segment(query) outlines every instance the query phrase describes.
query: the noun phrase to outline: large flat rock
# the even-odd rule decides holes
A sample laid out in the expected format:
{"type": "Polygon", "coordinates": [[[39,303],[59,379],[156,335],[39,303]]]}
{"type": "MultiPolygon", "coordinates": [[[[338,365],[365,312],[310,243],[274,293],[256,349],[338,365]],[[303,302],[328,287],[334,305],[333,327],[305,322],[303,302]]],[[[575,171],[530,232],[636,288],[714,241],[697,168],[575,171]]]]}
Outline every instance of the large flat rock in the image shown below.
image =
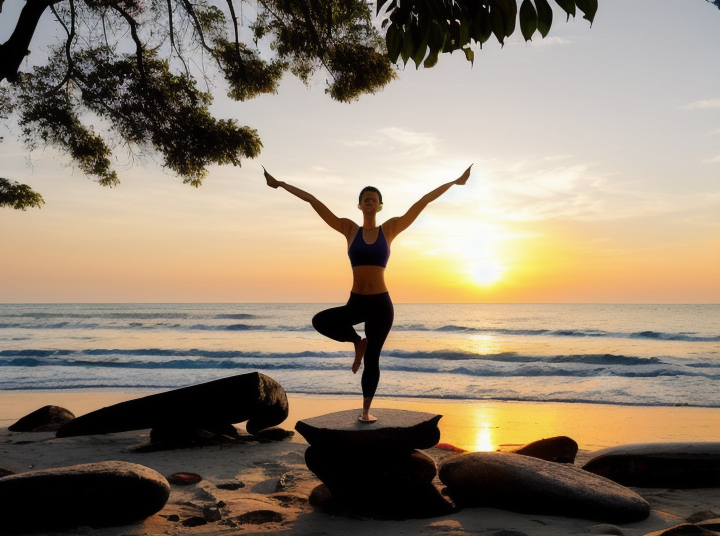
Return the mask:
{"type": "Polygon", "coordinates": [[[118,461],[109,461],[27,472],[0,478],[0,533],[33,531],[43,529],[64,529],[81,526],[97,527],[132,523],[146,518],[162,509],[168,500],[170,487],[166,479],[154,470],[141,465],[118,461]]]}
{"type": "Polygon", "coordinates": [[[303,420],[297,422],[295,429],[313,446],[347,448],[374,448],[392,450],[407,450],[431,448],[439,442],[440,432],[437,424],[443,415],[384,408],[372,409],[372,414],[378,418],[377,422],[367,423],[358,421],[361,409],[337,412],[303,420]]]}
{"type": "Polygon", "coordinates": [[[114,433],[157,427],[173,428],[216,428],[225,425],[247,421],[246,429],[251,434],[281,423],[288,417],[288,403],[285,391],[275,380],[258,372],[254,372],[221,379],[128,401],[98,410],[69,421],[58,430],[57,437],[114,433]]]}
{"type": "Polygon", "coordinates": [[[624,485],[642,487],[698,488],[707,487],[720,487],[720,442],[676,442],[674,443],[646,443],[623,445],[598,451],[582,468],[588,471],[603,476],[624,485]]]}
{"type": "Polygon", "coordinates": [[[473,452],[447,459],[439,467],[440,480],[445,484],[450,495],[457,504],[464,506],[486,506],[528,513],[588,518],[611,523],[623,523],[644,520],[650,513],[650,505],[633,491],[612,481],[587,472],[573,466],[510,453],[486,452],[473,452]]]}

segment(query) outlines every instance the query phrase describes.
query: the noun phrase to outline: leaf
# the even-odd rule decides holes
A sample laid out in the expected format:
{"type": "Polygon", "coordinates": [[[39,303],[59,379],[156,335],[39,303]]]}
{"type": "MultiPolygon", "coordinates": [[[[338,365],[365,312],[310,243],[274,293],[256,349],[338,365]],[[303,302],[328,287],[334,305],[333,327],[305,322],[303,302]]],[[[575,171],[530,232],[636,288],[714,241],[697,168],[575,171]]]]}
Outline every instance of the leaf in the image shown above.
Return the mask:
{"type": "Polygon", "coordinates": [[[471,48],[467,47],[469,48],[464,48],[462,49],[465,54],[467,61],[471,61],[471,65],[474,65],[474,52],[471,48]]]}
{"type": "Polygon", "coordinates": [[[411,26],[407,25],[405,30],[402,34],[402,43],[401,56],[404,64],[406,64],[412,55],[414,46],[413,45],[413,38],[411,26]]]}
{"type": "Polygon", "coordinates": [[[543,38],[546,37],[552,24],[553,13],[552,9],[546,0],[535,0],[535,4],[537,9],[538,19],[538,30],[543,38]]]}
{"type": "Polygon", "coordinates": [[[472,36],[475,41],[481,44],[485,43],[492,33],[491,17],[488,9],[483,7],[476,12],[473,28],[472,36]]]}
{"type": "Polygon", "coordinates": [[[584,14],[583,18],[587,20],[592,24],[593,20],[598,8],[598,4],[597,0],[576,0],[577,7],[581,10],[584,14]]]}
{"type": "Polygon", "coordinates": [[[505,31],[505,27],[504,18],[502,12],[498,6],[493,5],[490,11],[490,15],[492,31],[498,41],[504,46],[505,31]]]}
{"type": "Polygon", "coordinates": [[[391,24],[388,28],[386,35],[386,42],[388,53],[388,57],[391,63],[397,63],[402,47],[403,39],[402,29],[401,31],[396,24],[391,24]]]}
{"type": "MultiPolygon", "coordinates": [[[[389,0],[377,0],[376,15],[379,15],[384,5],[389,0]]],[[[387,11],[394,9],[395,5],[395,0],[393,0],[389,6],[387,11]]]]}
{"type": "Polygon", "coordinates": [[[427,57],[423,63],[424,68],[431,68],[435,65],[437,64],[438,58],[438,53],[431,50],[427,57]]]}
{"type": "Polygon", "coordinates": [[[415,63],[417,69],[425,56],[427,49],[429,37],[429,25],[424,22],[428,19],[419,19],[416,29],[417,33],[414,38],[415,42],[415,47],[413,51],[412,58],[415,63]]]}
{"type": "Polygon", "coordinates": [[[534,6],[530,0],[524,0],[519,11],[520,27],[522,35],[526,41],[530,40],[538,25],[538,15],[534,6]]]}
{"type": "Polygon", "coordinates": [[[492,0],[500,9],[504,18],[505,32],[505,36],[510,36],[514,32],[518,10],[516,0],[492,0]]]}
{"type": "Polygon", "coordinates": [[[576,13],[575,4],[575,0],[555,0],[556,3],[566,12],[567,16],[567,21],[571,15],[574,17],[576,13]]]}

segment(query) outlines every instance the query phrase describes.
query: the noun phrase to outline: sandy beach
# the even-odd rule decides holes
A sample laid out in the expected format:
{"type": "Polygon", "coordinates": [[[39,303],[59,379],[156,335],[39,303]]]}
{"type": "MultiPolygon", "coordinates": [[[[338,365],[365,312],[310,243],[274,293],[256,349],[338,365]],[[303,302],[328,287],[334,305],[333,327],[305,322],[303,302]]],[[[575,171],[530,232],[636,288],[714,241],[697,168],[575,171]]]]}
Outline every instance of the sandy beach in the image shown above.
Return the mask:
{"type": "MultiPolygon", "coordinates": [[[[314,509],[308,502],[309,493],[320,482],[304,465],[305,440],[298,434],[289,440],[265,443],[248,442],[153,452],[135,452],[138,447],[149,443],[149,430],[106,435],[57,439],[53,432],[11,433],[6,428],[20,417],[48,403],[65,407],[77,416],[108,405],[149,394],[145,391],[125,392],[99,391],[4,391],[0,393],[0,466],[18,472],[109,460],[119,460],[145,465],[166,476],[178,472],[193,472],[204,477],[200,483],[185,487],[174,485],[166,508],[143,522],[129,526],[98,529],[86,527],[59,534],[123,535],[186,534],[246,534],[280,532],[290,535],[360,534],[501,534],[502,530],[538,536],[617,533],[595,521],[551,516],[527,515],[489,508],[470,508],[446,517],[419,520],[389,521],[335,517],[314,509]],[[183,526],[182,521],[202,514],[203,508],[225,502],[223,520],[195,527],[183,526]],[[215,484],[239,480],[245,486],[234,491],[219,489],[215,484]],[[275,515],[264,514],[242,517],[244,513],[271,510],[275,515]]],[[[377,399],[377,406],[441,414],[441,441],[468,450],[497,450],[555,435],[568,435],[580,444],[577,465],[588,459],[595,450],[619,444],[660,441],[720,441],[720,410],[688,407],[644,407],[550,403],[536,404],[501,402],[475,403],[393,399],[377,399]]],[[[620,526],[622,535],[643,535],[682,523],[685,518],[697,512],[711,510],[720,513],[720,489],[679,490],[634,488],[654,509],[646,521],[620,526]]],[[[281,426],[292,431],[297,420],[358,407],[357,400],[340,397],[290,396],[290,416],[281,426]]],[[[436,447],[425,452],[437,460],[452,454],[436,447]]]]}

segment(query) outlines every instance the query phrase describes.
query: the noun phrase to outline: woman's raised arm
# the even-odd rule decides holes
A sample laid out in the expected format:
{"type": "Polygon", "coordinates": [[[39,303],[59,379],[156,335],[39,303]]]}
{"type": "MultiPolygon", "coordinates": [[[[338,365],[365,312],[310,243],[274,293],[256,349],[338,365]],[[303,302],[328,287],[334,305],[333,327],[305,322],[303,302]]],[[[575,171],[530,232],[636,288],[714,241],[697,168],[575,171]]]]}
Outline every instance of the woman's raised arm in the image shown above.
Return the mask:
{"type": "Polygon", "coordinates": [[[390,235],[390,240],[409,227],[428,204],[438,198],[444,193],[453,185],[465,185],[470,175],[472,164],[459,178],[455,180],[442,185],[427,194],[414,204],[410,208],[403,216],[392,218],[383,224],[383,228],[387,230],[387,234],[390,235]]]}
{"type": "Polygon", "coordinates": [[[332,213],[326,206],[312,195],[296,187],[276,179],[263,168],[265,178],[268,186],[276,189],[280,187],[299,198],[309,203],[318,214],[329,226],[347,237],[348,237],[353,228],[353,222],[346,218],[339,218],[332,213]]]}

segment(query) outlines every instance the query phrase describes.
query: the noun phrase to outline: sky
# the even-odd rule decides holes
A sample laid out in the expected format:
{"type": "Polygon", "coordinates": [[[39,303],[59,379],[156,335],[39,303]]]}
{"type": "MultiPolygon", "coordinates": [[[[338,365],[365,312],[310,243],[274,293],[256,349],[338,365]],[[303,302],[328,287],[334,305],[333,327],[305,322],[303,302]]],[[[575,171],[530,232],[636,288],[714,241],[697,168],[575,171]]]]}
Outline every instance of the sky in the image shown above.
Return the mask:
{"type": "MultiPolygon", "coordinates": [[[[455,186],[427,207],[414,224],[393,242],[386,278],[394,302],[440,302],[717,303],[720,296],[720,10],[704,0],[601,0],[592,28],[581,16],[567,22],[557,9],[549,37],[525,43],[518,30],[503,47],[489,40],[470,65],[462,53],[443,55],[433,69],[399,68],[398,78],[382,91],[349,104],[334,103],[325,92],[325,75],[319,74],[308,88],[288,74],[275,95],[264,95],[244,103],[231,102],[218,81],[213,113],[256,129],[264,145],[261,155],[238,166],[213,167],[201,188],[194,189],[162,168],[159,158],[131,164],[125,154],[117,154],[121,184],[112,190],[95,184],[50,147],[29,152],[17,140],[17,126],[0,127],[0,176],[29,185],[45,198],[43,208],[20,211],[0,208],[0,302],[345,302],[353,280],[344,237],[327,226],[310,206],[282,190],[269,189],[263,181],[261,164],[277,178],[311,192],[337,215],[362,223],[356,195],[367,184],[381,189],[385,206],[377,221],[404,214],[422,195],[459,176],[468,165],[474,164],[467,186],[455,186]]],[[[47,39],[57,31],[51,17],[44,18],[38,34],[47,39]]],[[[9,27],[0,24],[0,43],[7,39],[9,27]]],[[[5,11],[23,2],[6,0],[5,11]]]]}

